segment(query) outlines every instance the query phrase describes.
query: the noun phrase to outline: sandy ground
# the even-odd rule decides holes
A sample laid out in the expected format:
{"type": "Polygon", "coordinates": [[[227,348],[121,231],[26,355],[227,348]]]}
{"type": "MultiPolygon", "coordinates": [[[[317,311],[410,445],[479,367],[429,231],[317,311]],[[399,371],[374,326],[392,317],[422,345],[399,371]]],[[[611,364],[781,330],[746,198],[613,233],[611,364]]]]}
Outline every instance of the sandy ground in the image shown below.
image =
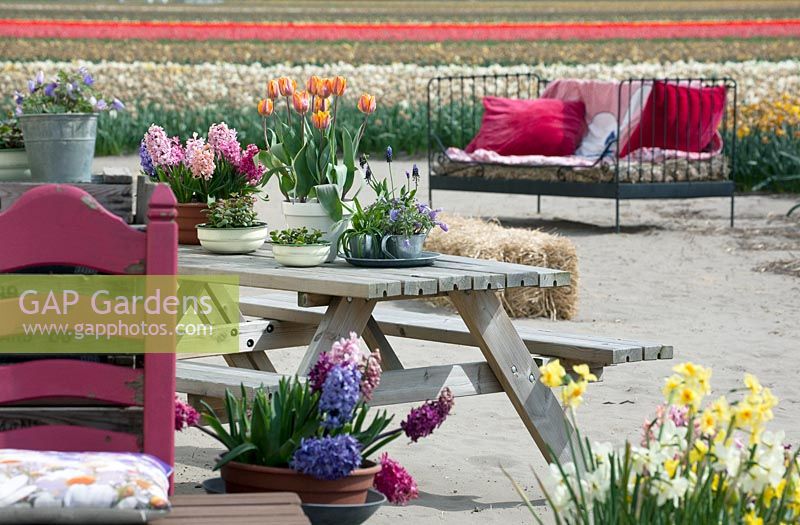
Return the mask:
{"type": "MultiPolygon", "coordinates": [[[[579,315],[571,321],[525,320],[521,324],[568,332],[655,340],[674,345],[676,360],[631,364],[607,369],[602,383],[592,386],[579,413],[580,426],[595,440],[620,443],[626,438],[636,438],[642,422],[660,401],[662,380],[677,361],[690,360],[712,367],[715,394],[737,387],[745,370],[754,373],[781,398],[773,426],[785,429],[790,443],[800,443],[800,397],[795,382],[800,364],[800,278],[761,270],[770,263],[800,258],[800,217],[790,221],[783,216],[798,196],[748,196],[737,198],[736,229],[728,228],[728,199],[623,202],[622,206],[623,234],[612,233],[613,205],[612,201],[543,197],[541,214],[536,213],[536,197],[439,192],[433,197],[436,205],[463,215],[495,217],[510,225],[538,228],[570,237],[578,248],[581,275],[579,315]]],[[[532,523],[532,519],[500,469],[503,465],[526,489],[543,517],[549,514],[530,470],[543,471],[545,463],[505,395],[500,394],[458,399],[453,416],[431,437],[414,445],[399,439],[387,449],[417,478],[422,497],[405,507],[383,507],[369,523],[380,525],[403,519],[420,523],[532,523]]],[[[199,491],[199,481],[213,476],[212,461],[222,448],[196,430],[177,435],[177,480],[179,492],[199,491]]],[[[394,344],[407,367],[482,359],[477,350],[397,340],[394,344]]],[[[272,202],[262,206],[261,213],[272,225],[280,226],[279,195],[271,183],[272,202]]],[[[275,352],[274,360],[281,371],[292,371],[301,354],[297,349],[275,352]]],[[[135,165],[131,158],[97,159],[100,165],[135,165]]],[[[397,405],[390,410],[402,419],[409,406],[397,405]]],[[[396,173],[410,168],[410,162],[397,162],[396,173]]],[[[402,307],[424,308],[416,304],[402,307]]]]}

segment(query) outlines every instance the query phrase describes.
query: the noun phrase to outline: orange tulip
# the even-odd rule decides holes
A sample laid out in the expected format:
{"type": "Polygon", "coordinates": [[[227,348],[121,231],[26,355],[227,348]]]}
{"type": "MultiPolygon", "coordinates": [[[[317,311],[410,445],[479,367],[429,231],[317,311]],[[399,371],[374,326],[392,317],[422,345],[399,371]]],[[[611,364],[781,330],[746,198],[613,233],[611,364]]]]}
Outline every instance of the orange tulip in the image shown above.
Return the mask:
{"type": "Polygon", "coordinates": [[[296,88],[296,81],[287,77],[282,77],[278,79],[278,83],[280,94],[285,97],[292,96],[296,88]]]}
{"type": "Polygon", "coordinates": [[[295,91],[292,96],[292,100],[293,106],[296,112],[300,114],[304,114],[308,111],[309,107],[309,94],[305,91],[295,91]]]}
{"type": "Polygon", "coordinates": [[[329,111],[320,111],[312,114],[311,119],[314,126],[318,129],[323,130],[327,129],[330,125],[331,121],[331,117],[329,111]]]}
{"type": "Polygon", "coordinates": [[[269,99],[263,99],[259,100],[257,107],[259,115],[263,117],[267,117],[272,114],[274,109],[274,105],[273,100],[268,98],[269,99]]]}
{"type": "Polygon", "coordinates": [[[327,98],[332,94],[333,88],[333,79],[329,78],[324,78],[326,79],[322,79],[317,89],[318,90],[317,95],[323,98],[327,98]]]}
{"type": "Polygon", "coordinates": [[[357,104],[358,110],[367,115],[372,114],[376,109],[376,101],[375,96],[364,93],[359,99],[357,104]]]}
{"type": "Polygon", "coordinates": [[[330,101],[331,100],[319,97],[314,98],[314,109],[313,107],[314,112],[325,111],[329,111],[330,107],[330,101]]]}
{"type": "Polygon", "coordinates": [[[279,85],[278,80],[272,79],[267,82],[267,97],[273,100],[277,98],[280,94],[279,89],[279,85]]]}
{"type": "Polygon", "coordinates": [[[332,91],[334,95],[338,96],[342,96],[346,89],[346,84],[347,82],[345,77],[341,76],[337,76],[332,79],[332,91]]]}
{"type": "Polygon", "coordinates": [[[319,87],[323,80],[317,75],[312,75],[308,80],[306,84],[306,89],[310,95],[314,96],[318,95],[319,87]]]}

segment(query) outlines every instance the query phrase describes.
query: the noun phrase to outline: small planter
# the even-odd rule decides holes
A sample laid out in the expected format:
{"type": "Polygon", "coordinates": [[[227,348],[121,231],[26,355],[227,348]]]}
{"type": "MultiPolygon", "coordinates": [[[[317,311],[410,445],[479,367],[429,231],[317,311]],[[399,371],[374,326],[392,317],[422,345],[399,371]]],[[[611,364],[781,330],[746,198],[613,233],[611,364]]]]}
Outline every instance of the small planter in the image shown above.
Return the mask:
{"type": "Polygon", "coordinates": [[[198,239],[197,226],[206,222],[208,206],[206,203],[177,203],[177,211],[176,222],[178,226],[178,243],[183,244],[195,245],[200,244],[198,239]]]}
{"type": "Polygon", "coordinates": [[[361,259],[379,259],[384,258],[381,248],[381,237],[368,234],[356,234],[347,238],[347,242],[344,248],[345,253],[349,257],[361,259]]]}
{"type": "Polygon", "coordinates": [[[282,265],[292,267],[311,267],[318,266],[326,262],[332,248],[327,244],[299,245],[273,244],[272,249],[276,261],[282,265]]]}
{"type": "Polygon", "coordinates": [[[64,113],[62,114],[35,114],[18,116],[18,121],[23,134],[32,180],[36,182],[54,182],[59,183],[90,182],[97,130],[97,113],[64,113]]]}
{"type": "Polygon", "coordinates": [[[381,250],[386,258],[393,259],[417,259],[421,257],[427,234],[417,234],[408,236],[400,235],[393,235],[385,236],[381,243],[381,250]]]}
{"type": "Polygon", "coordinates": [[[300,228],[305,227],[310,231],[316,229],[324,233],[323,239],[330,243],[330,252],[325,262],[330,262],[336,259],[340,235],[348,228],[351,215],[345,214],[342,220],[337,222],[333,220],[319,202],[315,201],[302,203],[295,203],[282,201],[282,209],[288,228],[300,228]]]}
{"type": "Polygon", "coordinates": [[[27,153],[23,147],[18,149],[0,149],[0,181],[23,181],[30,180],[30,173],[27,153]]]}
{"type": "Polygon", "coordinates": [[[268,235],[268,229],[265,222],[255,226],[238,228],[214,228],[208,227],[204,224],[197,225],[197,237],[202,247],[211,252],[225,254],[243,254],[253,252],[262,246],[268,235]]]}
{"type": "Polygon", "coordinates": [[[336,480],[322,480],[303,474],[298,473],[288,468],[269,467],[245,464],[231,461],[221,468],[221,475],[225,483],[226,493],[267,492],[296,492],[303,503],[332,504],[362,504],[366,502],[368,490],[372,487],[375,475],[380,471],[381,467],[371,462],[365,462],[366,467],[354,471],[347,477],[336,480]]]}

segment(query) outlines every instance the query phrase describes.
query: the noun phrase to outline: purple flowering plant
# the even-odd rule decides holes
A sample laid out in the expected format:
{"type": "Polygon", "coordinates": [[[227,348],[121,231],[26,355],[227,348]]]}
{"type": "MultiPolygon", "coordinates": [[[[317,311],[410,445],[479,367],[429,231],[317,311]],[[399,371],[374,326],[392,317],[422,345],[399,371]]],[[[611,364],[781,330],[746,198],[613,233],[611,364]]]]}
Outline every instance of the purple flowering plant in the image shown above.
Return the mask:
{"type": "Polygon", "coordinates": [[[52,114],[69,113],[93,113],[105,111],[120,111],[124,109],[124,104],[116,98],[108,98],[101,95],[96,89],[94,79],[86,67],[81,67],[75,72],[59,70],[54,78],[47,80],[42,70],[34,78],[29,80],[24,91],[16,91],[14,97],[16,106],[15,115],[48,113],[52,114]]]}
{"type": "Polygon", "coordinates": [[[267,183],[266,169],[256,158],[259,149],[254,143],[243,148],[238,139],[236,130],[223,122],[210,125],[206,138],[195,133],[183,143],[178,136],[170,137],[161,126],[151,125],[141,141],[139,153],[142,172],[153,180],[169,184],[179,203],[200,202],[249,195],[257,192],[267,183]]]}
{"type": "MultiPolygon", "coordinates": [[[[404,434],[413,442],[429,435],[444,422],[454,406],[454,396],[446,387],[437,398],[411,410],[406,419],[396,428],[390,428],[393,418],[384,410],[369,418],[369,402],[380,382],[381,360],[379,352],[365,352],[360,348],[358,336],[354,334],[332,344],[330,351],[322,353],[306,378],[282,378],[276,388],[255,388],[251,402],[243,385],[239,397],[226,391],[225,410],[230,426],[229,430],[222,425],[222,420],[209,405],[203,404],[202,426],[197,427],[222,443],[228,449],[214,468],[219,468],[231,461],[255,465],[290,468],[302,474],[325,480],[340,479],[365,466],[378,451],[404,434]]],[[[396,461],[384,454],[374,462],[382,465],[374,486],[395,503],[403,504],[418,495],[417,484],[409,473],[396,461]]]]}
{"type": "Polygon", "coordinates": [[[418,166],[414,165],[411,172],[406,174],[406,180],[400,187],[396,186],[392,174],[393,151],[391,147],[386,147],[385,158],[388,168],[388,177],[379,181],[368,162],[368,155],[362,154],[359,160],[360,165],[365,174],[365,180],[376,194],[376,202],[364,207],[358,199],[354,199],[350,228],[344,232],[340,239],[343,251],[349,256],[349,239],[363,235],[370,235],[379,239],[388,235],[401,235],[407,238],[412,235],[427,234],[436,226],[447,232],[449,227],[440,218],[441,209],[434,209],[417,199],[417,194],[420,176],[418,166]]]}

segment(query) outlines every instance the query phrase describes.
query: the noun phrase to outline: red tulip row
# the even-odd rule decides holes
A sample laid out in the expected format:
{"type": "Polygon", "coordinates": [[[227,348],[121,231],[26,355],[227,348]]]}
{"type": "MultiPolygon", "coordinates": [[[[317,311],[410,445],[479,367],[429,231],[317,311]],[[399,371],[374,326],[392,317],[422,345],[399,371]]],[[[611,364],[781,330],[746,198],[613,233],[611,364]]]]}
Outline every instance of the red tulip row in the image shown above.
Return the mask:
{"type": "Polygon", "coordinates": [[[617,22],[455,24],[451,23],[411,24],[272,23],[119,21],[71,20],[36,20],[0,19],[0,36],[24,38],[73,38],[169,40],[199,40],[326,41],[345,40],[376,41],[441,41],[486,40],[504,41],[527,40],[670,39],[677,38],[774,37],[800,37],[800,19],[768,20],[617,22]]]}

